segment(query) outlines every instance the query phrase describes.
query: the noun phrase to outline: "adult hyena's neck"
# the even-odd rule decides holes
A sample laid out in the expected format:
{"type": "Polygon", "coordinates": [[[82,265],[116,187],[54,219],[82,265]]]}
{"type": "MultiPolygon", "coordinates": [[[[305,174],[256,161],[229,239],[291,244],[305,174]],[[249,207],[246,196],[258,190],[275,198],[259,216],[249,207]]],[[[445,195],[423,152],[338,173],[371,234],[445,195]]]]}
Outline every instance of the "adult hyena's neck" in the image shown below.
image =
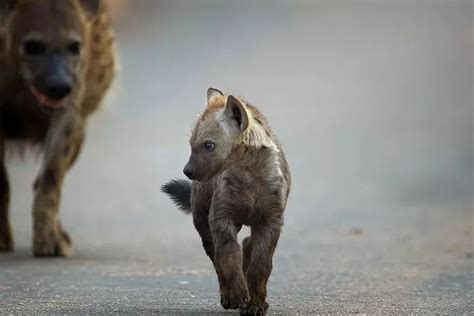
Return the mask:
{"type": "Polygon", "coordinates": [[[90,31],[89,52],[90,54],[88,68],[85,77],[85,83],[82,107],[83,116],[88,116],[96,110],[100,105],[105,94],[109,89],[116,72],[117,65],[116,58],[116,48],[115,37],[107,11],[104,9],[95,19],[92,23],[90,31]]]}

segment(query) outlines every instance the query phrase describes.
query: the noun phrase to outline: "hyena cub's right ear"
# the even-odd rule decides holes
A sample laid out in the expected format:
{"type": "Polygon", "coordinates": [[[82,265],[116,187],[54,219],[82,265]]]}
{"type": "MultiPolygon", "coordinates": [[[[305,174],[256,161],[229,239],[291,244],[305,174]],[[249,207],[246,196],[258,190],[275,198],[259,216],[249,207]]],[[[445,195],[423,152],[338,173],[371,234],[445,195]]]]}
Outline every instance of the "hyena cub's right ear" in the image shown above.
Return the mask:
{"type": "Polygon", "coordinates": [[[213,98],[218,96],[222,96],[224,95],[220,90],[210,87],[207,91],[207,102],[209,103],[213,98]]]}
{"type": "Polygon", "coordinates": [[[229,95],[227,99],[226,107],[224,113],[225,117],[233,123],[236,123],[239,130],[242,133],[246,131],[249,125],[249,117],[247,111],[242,103],[238,99],[231,95],[229,95]]]}

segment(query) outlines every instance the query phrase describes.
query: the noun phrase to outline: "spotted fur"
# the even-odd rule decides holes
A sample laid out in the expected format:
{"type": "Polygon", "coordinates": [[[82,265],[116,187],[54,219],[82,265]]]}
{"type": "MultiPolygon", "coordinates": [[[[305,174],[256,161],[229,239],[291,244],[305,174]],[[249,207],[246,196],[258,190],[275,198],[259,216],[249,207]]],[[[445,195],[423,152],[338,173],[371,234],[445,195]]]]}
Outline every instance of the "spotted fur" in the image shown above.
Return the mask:
{"type": "Polygon", "coordinates": [[[98,109],[105,94],[108,90],[115,74],[116,59],[114,34],[105,8],[101,0],[0,0],[0,185],[0,251],[11,251],[14,247],[9,217],[9,185],[4,163],[6,147],[4,143],[39,145],[43,154],[43,163],[34,185],[33,226],[33,251],[36,256],[70,256],[72,252],[72,243],[70,238],[61,225],[59,219],[59,205],[64,177],[79,155],[85,135],[85,126],[90,115],[98,109]],[[70,93],[57,102],[45,97],[37,88],[42,83],[37,76],[48,71],[59,74],[67,73],[72,83],[70,93]],[[33,59],[27,51],[27,43],[44,53],[33,59]],[[53,67],[48,61],[54,61],[53,67]]]}

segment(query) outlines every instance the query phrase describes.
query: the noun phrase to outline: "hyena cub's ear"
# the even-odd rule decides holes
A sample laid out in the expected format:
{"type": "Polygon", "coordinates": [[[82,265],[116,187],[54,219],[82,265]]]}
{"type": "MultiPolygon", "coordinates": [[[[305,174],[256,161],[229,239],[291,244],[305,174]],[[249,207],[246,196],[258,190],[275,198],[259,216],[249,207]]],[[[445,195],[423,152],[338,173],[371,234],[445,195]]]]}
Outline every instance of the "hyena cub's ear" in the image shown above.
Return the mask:
{"type": "Polygon", "coordinates": [[[98,13],[102,6],[102,0],[80,0],[79,2],[86,11],[86,12],[92,16],[94,16],[98,13]]]}
{"type": "Polygon", "coordinates": [[[236,123],[241,133],[245,132],[249,125],[249,119],[247,111],[242,103],[238,99],[231,95],[229,95],[227,99],[226,107],[224,113],[225,117],[233,123],[236,123]]]}
{"type": "Polygon", "coordinates": [[[211,99],[218,96],[222,96],[224,95],[220,90],[210,87],[207,91],[207,102],[209,103],[211,99]]]}

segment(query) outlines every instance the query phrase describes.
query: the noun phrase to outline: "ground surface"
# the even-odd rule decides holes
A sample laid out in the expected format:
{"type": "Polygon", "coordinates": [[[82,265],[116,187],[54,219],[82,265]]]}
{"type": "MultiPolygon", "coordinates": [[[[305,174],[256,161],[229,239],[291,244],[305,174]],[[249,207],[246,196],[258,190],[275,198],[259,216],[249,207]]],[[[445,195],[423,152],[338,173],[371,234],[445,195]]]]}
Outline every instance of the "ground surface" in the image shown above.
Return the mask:
{"type": "Polygon", "coordinates": [[[473,205],[472,78],[472,1],[303,2],[264,2],[259,3],[133,1],[117,19],[118,36],[121,46],[122,72],[108,109],[90,122],[87,145],[75,169],[69,175],[64,192],[61,215],[64,225],[74,238],[76,253],[71,259],[34,259],[31,255],[31,183],[40,162],[29,157],[23,162],[13,156],[9,165],[13,191],[12,212],[17,250],[10,254],[0,254],[0,314],[139,314],[211,314],[226,313],[220,308],[215,274],[204,254],[190,218],[178,213],[170,201],[158,191],[161,183],[180,175],[188,156],[187,139],[193,121],[202,108],[208,85],[242,94],[266,113],[286,150],[293,171],[294,185],[286,217],[286,225],[275,259],[274,270],[268,287],[271,314],[353,313],[474,313],[473,205]]]}

